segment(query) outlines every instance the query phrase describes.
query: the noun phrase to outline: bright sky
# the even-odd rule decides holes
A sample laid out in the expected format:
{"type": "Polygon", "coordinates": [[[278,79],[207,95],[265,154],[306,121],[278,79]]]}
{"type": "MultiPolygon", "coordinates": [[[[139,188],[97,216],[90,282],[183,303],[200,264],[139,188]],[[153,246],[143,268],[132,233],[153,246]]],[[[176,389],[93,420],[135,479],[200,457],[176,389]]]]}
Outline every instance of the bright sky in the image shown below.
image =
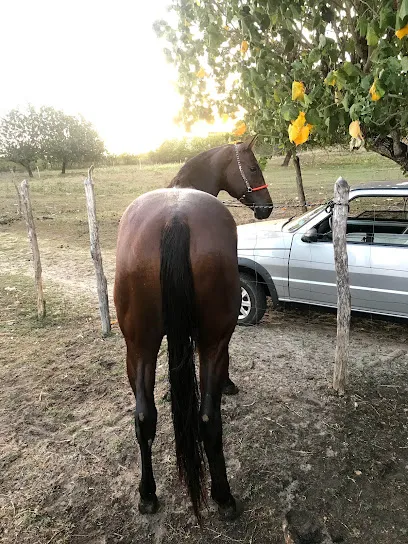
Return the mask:
{"type": "MultiPolygon", "coordinates": [[[[0,7],[1,32],[0,39],[2,81],[0,87],[0,117],[12,108],[30,103],[35,106],[48,105],[72,114],[80,113],[94,125],[110,152],[117,153],[125,152],[136,153],[153,149],[166,139],[183,135],[183,129],[175,126],[173,122],[182,102],[174,87],[177,76],[175,68],[167,63],[162,52],[164,45],[155,35],[151,25],[156,19],[165,18],[168,0],[62,0],[2,0],[0,7]]],[[[209,129],[201,127],[202,135],[209,129]]]]}

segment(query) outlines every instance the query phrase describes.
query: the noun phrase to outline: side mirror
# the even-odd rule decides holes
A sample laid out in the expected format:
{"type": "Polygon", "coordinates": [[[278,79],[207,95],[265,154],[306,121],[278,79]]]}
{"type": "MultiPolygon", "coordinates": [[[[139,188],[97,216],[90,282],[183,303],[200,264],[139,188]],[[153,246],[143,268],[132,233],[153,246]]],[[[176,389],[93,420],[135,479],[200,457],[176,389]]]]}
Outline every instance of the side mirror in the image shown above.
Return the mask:
{"type": "Polygon", "coordinates": [[[318,238],[317,233],[317,229],[313,227],[304,234],[301,238],[302,241],[308,243],[317,242],[318,238]]]}

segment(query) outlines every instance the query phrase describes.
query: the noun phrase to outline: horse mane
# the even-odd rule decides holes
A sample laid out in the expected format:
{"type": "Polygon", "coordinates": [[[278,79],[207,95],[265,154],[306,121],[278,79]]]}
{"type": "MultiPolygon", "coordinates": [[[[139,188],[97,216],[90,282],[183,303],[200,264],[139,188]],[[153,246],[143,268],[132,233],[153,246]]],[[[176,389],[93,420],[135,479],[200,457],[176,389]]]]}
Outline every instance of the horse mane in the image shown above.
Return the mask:
{"type": "Polygon", "coordinates": [[[194,179],[200,178],[201,174],[204,178],[208,177],[209,169],[211,172],[212,166],[212,157],[231,144],[225,144],[205,151],[187,160],[176,175],[171,181],[169,187],[175,187],[179,186],[183,187],[191,185],[191,175],[194,174],[194,179]]]}

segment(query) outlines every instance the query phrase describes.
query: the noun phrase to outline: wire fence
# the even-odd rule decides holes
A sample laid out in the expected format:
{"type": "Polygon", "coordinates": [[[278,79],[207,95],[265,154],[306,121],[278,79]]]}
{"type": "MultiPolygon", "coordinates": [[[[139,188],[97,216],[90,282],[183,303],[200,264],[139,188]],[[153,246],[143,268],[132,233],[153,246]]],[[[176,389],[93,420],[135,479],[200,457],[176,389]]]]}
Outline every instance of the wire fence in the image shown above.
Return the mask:
{"type": "MultiPolygon", "coordinates": [[[[297,208],[303,208],[304,204],[300,204],[296,202],[290,201],[283,203],[264,205],[255,205],[247,206],[243,204],[236,200],[222,200],[221,202],[228,207],[253,209],[258,208],[278,210],[279,209],[284,211],[285,210],[297,208]]],[[[313,202],[305,202],[306,207],[309,208],[324,205],[322,204],[327,204],[331,201],[326,199],[321,201],[313,202]]]]}

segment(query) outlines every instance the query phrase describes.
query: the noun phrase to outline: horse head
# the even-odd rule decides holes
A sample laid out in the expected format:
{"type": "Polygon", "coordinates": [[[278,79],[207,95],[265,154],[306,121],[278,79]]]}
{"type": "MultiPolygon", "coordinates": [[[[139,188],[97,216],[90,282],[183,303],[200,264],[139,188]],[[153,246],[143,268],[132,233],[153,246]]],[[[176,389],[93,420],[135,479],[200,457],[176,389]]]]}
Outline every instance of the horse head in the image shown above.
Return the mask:
{"type": "Polygon", "coordinates": [[[232,152],[230,160],[225,170],[225,174],[222,188],[245,205],[253,209],[256,219],[265,219],[269,217],[273,209],[273,203],[260,167],[252,150],[255,142],[256,136],[247,142],[240,142],[229,147],[232,152]]]}

